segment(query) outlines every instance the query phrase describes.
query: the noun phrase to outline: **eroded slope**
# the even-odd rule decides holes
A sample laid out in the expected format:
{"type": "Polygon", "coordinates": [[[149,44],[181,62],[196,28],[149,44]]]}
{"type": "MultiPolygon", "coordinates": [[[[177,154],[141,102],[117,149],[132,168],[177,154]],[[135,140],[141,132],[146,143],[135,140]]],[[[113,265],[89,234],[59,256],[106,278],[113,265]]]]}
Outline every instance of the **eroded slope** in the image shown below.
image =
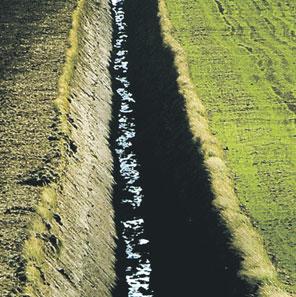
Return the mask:
{"type": "Polygon", "coordinates": [[[114,245],[113,208],[111,204],[112,170],[112,160],[108,145],[109,125],[111,114],[111,79],[108,71],[111,47],[112,24],[109,3],[103,0],[82,1],[1,1],[1,8],[1,43],[1,122],[1,167],[3,174],[1,178],[1,241],[0,296],[95,296],[109,296],[114,281],[113,254],[114,245]]]}

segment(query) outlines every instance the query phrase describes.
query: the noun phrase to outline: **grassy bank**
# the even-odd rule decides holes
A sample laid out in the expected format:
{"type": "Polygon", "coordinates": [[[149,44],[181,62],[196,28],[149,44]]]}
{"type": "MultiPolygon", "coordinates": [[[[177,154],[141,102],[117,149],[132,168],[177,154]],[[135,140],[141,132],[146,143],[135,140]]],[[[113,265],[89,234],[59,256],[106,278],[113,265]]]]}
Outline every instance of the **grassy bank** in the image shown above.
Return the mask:
{"type": "MultiPolygon", "coordinates": [[[[214,202],[215,207],[221,212],[223,219],[233,235],[233,244],[243,257],[241,276],[260,285],[262,296],[284,296],[277,287],[281,287],[295,293],[295,236],[292,231],[294,226],[295,209],[292,205],[295,182],[292,175],[295,170],[295,156],[293,135],[295,135],[294,114],[295,101],[294,97],[295,87],[295,60],[291,43],[294,39],[292,15],[294,7],[292,1],[278,6],[273,1],[266,2],[245,1],[236,4],[225,1],[176,1],[166,0],[167,7],[172,26],[165,24],[166,32],[171,32],[174,37],[184,47],[184,54],[176,44],[173,50],[187,56],[190,76],[193,82],[193,86],[188,85],[188,74],[179,79],[179,85],[186,98],[189,120],[193,134],[199,138],[203,144],[203,151],[208,157],[206,163],[212,175],[212,186],[217,198],[214,202]],[[194,92],[196,92],[206,108],[211,133],[215,134],[225,151],[211,152],[214,146],[207,133],[201,134],[207,124],[199,119],[203,111],[199,109],[194,92]],[[243,214],[250,217],[253,225],[263,238],[264,247],[270,256],[268,260],[260,240],[243,214]],[[220,159],[225,160],[232,173],[224,172],[224,166],[220,159]],[[233,186],[240,203],[240,210],[232,189],[233,186]]],[[[186,62],[178,59],[178,53],[176,62],[179,66],[181,75],[186,69],[186,62]]],[[[167,44],[175,44],[169,36],[167,44]]]]}
{"type": "Polygon", "coordinates": [[[262,246],[257,236],[249,236],[257,250],[245,248],[244,252],[251,253],[250,257],[253,270],[249,270],[249,275],[244,277],[238,275],[242,260],[242,254],[233,248],[232,233],[225,223],[225,217],[229,215],[235,218],[236,227],[242,227],[243,231],[252,232],[251,225],[241,213],[233,193],[227,171],[222,161],[223,151],[209,132],[204,110],[190,85],[182,51],[170,35],[163,4],[155,0],[139,5],[137,1],[127,1],[126,6],[129,40],[129,78],[136,103],[136,147],[141,167],[144,194],[143,213],[145,220],[145,229],[150,240],[152,269],[151,284],[156,296],[190,296],[197,294],[204,296],[253,296],[258,288],[258,283],[265,277],[274,280],[273,269],[269,270],[267,257],[262,251],[262,246]],[[256,269],[261,271],[260,280],[251,275],[256,269]],[[161,25],[158,13],[161,9],[161,25]],[[214,200],[216,207],[212,205],[214,200]],[[259,256],[253,257],[259,252],[259,256]]]}

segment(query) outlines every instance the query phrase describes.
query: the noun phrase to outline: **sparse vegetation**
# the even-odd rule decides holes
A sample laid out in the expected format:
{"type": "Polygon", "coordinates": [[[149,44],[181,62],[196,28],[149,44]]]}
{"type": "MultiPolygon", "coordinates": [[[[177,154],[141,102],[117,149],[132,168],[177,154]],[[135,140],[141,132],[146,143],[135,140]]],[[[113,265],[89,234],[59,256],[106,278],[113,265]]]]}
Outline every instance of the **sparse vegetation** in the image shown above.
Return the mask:
{"type": "Polygon", "coordinates": [[[59,94],[54,102],[57,109],[60,115],[60,120],[61,128],[64,133],[69,136],[69,125],[67,115],[69,112],[69,100],[71,81],[73,77],[73,73],[77,60],[79,39],[78,35],[81,16],[85,2],[85,0],[78,0],[76,9],[73,13],[72,20],[72,27],[69,34],[69,47],[66,52],[66,62],[63,69],[63,72],[59,80],[59,94]]]}
{"type": "Polygon", "coordinates": [[[71,295],[92,296],[110,296],[115,277],[113,265],[114,259],[114,239],[115,235],[111,194],[113,178],[111,174],[112,168],[112,157],[108,146],[109,122],[111,114],[111,81],[108,70],[108,63],[111,49],[112,25],[108,1],[102,0],[99,6],[97,1],[88,1],[82,0],[78,2],[72,17],[72,27],[70,32],[68,49],[65,54],[66,60],[58,84],[58,95],[51,104],[55,114],[56,138],[55,148],[59,159],[54,170],[57,176],[55,180],[40,189],[40,199],[36,209],[36,214],[31,223],[30,236],[25,245],[24,253],[26,262],[26,293],[35,296],[67,296],[71,295]]]}
{"type": "Polygon", "coordinates": [[[43,288],[43,292],[48,292],[48,289],[44,283],[44,274],[48,268],[46,261],[46,251],[48,248],[47,244],[49,240],[50,236],[55,236],[56,239],[59,231],[54,220],[54,214],[57,209],[56,185],[51,185],[43,188],[41,193],[41,197],[36,210],[36,215],[32,220],[29,232],[29,236],[24,245],[23,255],[26,262],[26,274],[27,280],[25,290],[25,292],[31,296],[36,296],[37,291],[43,288]]]}
{"type": "MultiPolygon", "coordinates": [[[[46,255],[45,250],[47,249],[46,244],[50,236],[54,236],[58,242],[59,240],[57,235],[59,231],[54,220],[54,215],[57,210],[57,185],[51,184],[41,190],[41,197],[36,210],[37,215],[33,219],[31,223],[30,235],[24,246],[24,256],[26,263],[26,269],[27,281],[25,291],[28,294],[35,296],[36,292],[43,287],[43,293],[49,290],[44,288],[44,281],[41,274],[45,272],[48,268],[46,262],[46,255]]],[[[73,13],[72,20],[72,26],[69,37],[69,46],[66,53],[66,60],[63,68],[63,72],[59,80],[58,97],[54,100],[54,105],[59,116],[59,121],[58,126],[64,137],[61,137],[58,146],[60,153],[59,167],[54,169],[61,175],[64,172],[66,163],[67,153],[67,142],[70,137],[70,126],[67,117],[69,113],[69,102],[70,86],[73,76],[73,71],[76,64],[78,51],[78,33],[81,16],[85,0],[78,0],[77,6],[73,13]]],[[[62,245],[59,241],[57,244],[62,245]]]]}

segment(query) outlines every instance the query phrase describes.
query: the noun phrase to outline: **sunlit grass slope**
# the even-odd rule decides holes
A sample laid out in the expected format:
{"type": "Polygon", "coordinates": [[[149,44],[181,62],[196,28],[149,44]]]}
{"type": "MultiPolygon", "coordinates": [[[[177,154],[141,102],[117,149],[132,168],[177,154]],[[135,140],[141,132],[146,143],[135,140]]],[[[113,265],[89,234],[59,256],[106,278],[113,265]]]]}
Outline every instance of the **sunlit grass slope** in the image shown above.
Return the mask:
{"type": "Polygon", "coordinates": [[[211,131],[218,138],[224,149],[226,162],[232,172],[236,191],[243,211],[251,218],[253,224],[262,236],[269,256],[277,270],[280,279],[289,291],[296,292],[296,243],[295,220],[296,216],[295,189],[296,156],[295,143],[296,130],[295,126],[296,96],[296,22],[295,18],[296,4],[294,0],[281,1],[271,0],[241,0],[237,1],[221,0],[165,0],[173,27],[173,34],[185,50],[189,64],[190,74],[198,94],[207,110],[211,131]]]}

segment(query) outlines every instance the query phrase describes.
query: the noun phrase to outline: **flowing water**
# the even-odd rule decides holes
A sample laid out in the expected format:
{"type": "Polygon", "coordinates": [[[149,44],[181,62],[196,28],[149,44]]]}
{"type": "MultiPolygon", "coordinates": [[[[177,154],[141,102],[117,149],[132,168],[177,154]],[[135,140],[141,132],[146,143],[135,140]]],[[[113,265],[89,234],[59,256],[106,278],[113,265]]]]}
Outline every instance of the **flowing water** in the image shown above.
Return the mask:
{"type": "Polygon", "coordinates": [[[144,228],[144,220],[141,214],[141,208],[144,197],[141,183],[140,168],[135,151],[135,139],[136,135],[135,118],[135,99],[131,91],[131,86],[128,77],[128,62],[127,58],[128,54],[127,45],[128,40],[127,25],[125,21],[124,0],[112,0],[112,8],[115,21],[114,35],[115,34],[113,49],[114,53],[113,69],[116,93],[114,99],[119,107],[117,118],[117,129],[116,136],[115,151],[119,167],[119,188],[121,209],[120,220],[120,225],[121,234],[118,235],[120,240],[124,243],[125,254],[124,265],[126,285],[128,289],[128,297],[150,297],[154,295],[150,285],[151,263],[149,251],[149,241],[145,235],[144,228]]]}

